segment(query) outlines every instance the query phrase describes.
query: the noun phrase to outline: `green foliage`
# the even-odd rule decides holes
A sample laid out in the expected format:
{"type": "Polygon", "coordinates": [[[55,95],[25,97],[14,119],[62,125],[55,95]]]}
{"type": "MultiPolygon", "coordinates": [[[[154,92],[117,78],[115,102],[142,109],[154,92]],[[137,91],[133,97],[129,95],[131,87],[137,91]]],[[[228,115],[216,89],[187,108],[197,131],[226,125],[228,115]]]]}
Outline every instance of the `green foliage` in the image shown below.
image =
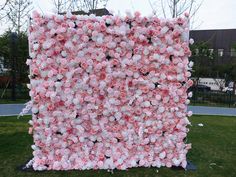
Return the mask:
{"type": "Polygon", "coordinates": [[[211,71],[210,66],[209,64],[206,64],[206,62],[208,63],[212,63],[212,59],[213,55],[209,50],[209,46],[207,43],[203,42],[198,42],[200,43],[195,43],[189,47],[192,53],[191,61],[192,59],[194,62],[193,73],[193,77],[209,77],[211,71]]]}
{"type": "Polygon", "coordinates": [[[10,65],[9,61],[5,59],[11,58],[10,57],[10,42],[9,44],[10,32],[8,31],[6,32],[2,35],[0,37],[0,56],[4,57],[5,60],[4,61],[5,66],[9,67],[10,65]]]}
{"type": "Polygon", "coordinates": [[[232,48],[236,50],[236,44],[235,42],[232,46],[232,48]]]}
{"type": "MultiPolygon", "coordinates": [[[[192,56],[190,59],[194,61],[193,73],[193,77],[204,77],[221,78],[225,79],[227,81],[236,81],[236,63],[229,62],[221,63],[223,62],[218,63],[219,59],[217,56],[217,51],[212,51],[210,48],[208,43],[204,42],[200,42],[190,46],[190,50],[192,51],[192,56]]],[[[236,50],[236,44],[232,45],[234,46],[236,50]]]]}
{"type": "Polygon", "coordinates": [[[225,64],[213,66],[213,72],[214,70],[216,74],[217,71],[218,76],[221,78],[225,78],[227,82],[228,81],[236,81],[236,63],[225,63],[225,64]]]}
{"type": "Polygon", "coordinates": [[[210,50],[209,45],[208,43],[204,42],[198,42],[200,43],[196,43],[190,46],[190,50],[192,51],[192,56],[197,57],[206,57],[212,59],[213,59],[214,55],[214,52],[210,50]]]}
{"type": "MultiPolygon", "coordinates": [[[[28,38],[26,34],[22,32],[18,34],[17,45],[17,51],[13,51],[17,53],[16,68],[16,76],[19,82],[27,82],[28,78],[27,79],[28,72],[28,68],[26,64],[25,63],[28,56],[28,38]]],[[[11,69],[11,45],[10,36],[11,32],[10,31],[6,31],[5,33],[0,36],[0,57],[1,55],[4,59],[3,63],[4,63],[5,68],[7,68],[11,69]]]]}

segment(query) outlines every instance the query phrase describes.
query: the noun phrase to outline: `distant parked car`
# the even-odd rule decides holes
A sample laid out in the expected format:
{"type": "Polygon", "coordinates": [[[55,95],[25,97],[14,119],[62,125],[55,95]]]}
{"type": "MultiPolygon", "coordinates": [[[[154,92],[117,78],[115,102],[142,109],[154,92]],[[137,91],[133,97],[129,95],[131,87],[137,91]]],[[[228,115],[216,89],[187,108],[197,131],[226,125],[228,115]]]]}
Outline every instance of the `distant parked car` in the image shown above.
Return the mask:
{"type": "Polygon", "coordinates": [[[189,91],[194,91],[207,92],[211,91],[211,87],[209,87],[205,85],[195,85],[191,87],[190,86],[189,91]]]}
{"type": "Polygon", "coordinates": [[[228,93],[233,92],[233,88],[231,87],[225,87],[225,89],[224,87],[222,91],[228,93]]]}

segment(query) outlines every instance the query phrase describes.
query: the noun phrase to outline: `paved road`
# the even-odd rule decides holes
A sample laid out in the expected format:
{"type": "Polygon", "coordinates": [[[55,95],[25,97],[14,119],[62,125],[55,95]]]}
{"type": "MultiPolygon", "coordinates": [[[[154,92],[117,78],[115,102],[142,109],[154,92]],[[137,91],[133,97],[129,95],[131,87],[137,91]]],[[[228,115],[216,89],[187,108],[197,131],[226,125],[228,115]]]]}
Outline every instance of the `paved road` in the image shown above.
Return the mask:
{"type": "Polygon", "coordinates": [[[193,114],[206,115],[219,115],[232,116],[236,116],[236,108],[231,108],[219,107],[215,107],[199,106],[190,106],[187,108],[193,112],[193,114]]]}
{"type": "MultiPolygon", "coordinates": [[[[236,116],[236,108],[232,108],[214,107],[196,106],[189,106],[189,110],[193,111],[193,114],[210,115],[221,115],[232,116],[236,116]]],[[[22,104],[0,104],[0,116],[3,116],[18,115],[24,107],[26,105],[22,104]]],[[[30,113],[27,114],[31,114],[31,111],[30,113]]]]}
{"type": "MultiPolygon", "coordinates": [[[[4,116],[17,115],[20,113],[25,106],[24,104],[0,104],[0,116],[4,116]]],[[[31,112],[27,113],[30,114],[31,114],[31,112]]]]}

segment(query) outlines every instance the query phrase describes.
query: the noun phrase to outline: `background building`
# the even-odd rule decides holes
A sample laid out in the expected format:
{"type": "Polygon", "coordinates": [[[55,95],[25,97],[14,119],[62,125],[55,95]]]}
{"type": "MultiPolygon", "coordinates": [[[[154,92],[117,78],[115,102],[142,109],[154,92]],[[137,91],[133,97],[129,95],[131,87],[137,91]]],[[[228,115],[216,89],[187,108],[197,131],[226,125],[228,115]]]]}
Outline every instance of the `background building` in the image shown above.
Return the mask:
{"type": "MultiPolygon", "coordinates": [[[[193,38],[196,44],[204,43],[208,46],[209,54],[213,55],[215,60],[219,63],[232,62],[236,62],[236,29],[221,29],[217,30],[194,30],[190,31],[190,37],[193,38]]],[[[196,56],[199,52],[200,51],[196,51],[196,56]]]]}

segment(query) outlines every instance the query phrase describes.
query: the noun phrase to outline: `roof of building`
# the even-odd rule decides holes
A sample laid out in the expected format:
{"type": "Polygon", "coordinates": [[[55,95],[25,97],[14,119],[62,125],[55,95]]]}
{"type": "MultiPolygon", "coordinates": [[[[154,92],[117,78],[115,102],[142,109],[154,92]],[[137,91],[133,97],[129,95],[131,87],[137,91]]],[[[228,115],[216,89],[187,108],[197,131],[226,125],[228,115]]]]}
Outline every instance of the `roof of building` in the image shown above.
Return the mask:
{"type": "MultiPolygon", "coordinates": [[[[106,8],[103,8],[99,9],[89,10],[89,12],[82,11],[82,10],[80,11],[76,11],[72,12],[72,14],[77,15],[86,15],[95,14],[96,16],[111,15],[112,15],[106,8]]],[[[66,12],[62,13],[59,14],[65,14],[66,12]]]]}
{"type": "Polygon", "coordinates": [[[195,42],[207,42],[210,46],[210,47],[218,49],[224,49],[228,50],[229,49],[234,45],[236,44],[236,29],[213,29],[209,30],[194,30],[190,31],[190,37],[194,39],[195,42]]]}

